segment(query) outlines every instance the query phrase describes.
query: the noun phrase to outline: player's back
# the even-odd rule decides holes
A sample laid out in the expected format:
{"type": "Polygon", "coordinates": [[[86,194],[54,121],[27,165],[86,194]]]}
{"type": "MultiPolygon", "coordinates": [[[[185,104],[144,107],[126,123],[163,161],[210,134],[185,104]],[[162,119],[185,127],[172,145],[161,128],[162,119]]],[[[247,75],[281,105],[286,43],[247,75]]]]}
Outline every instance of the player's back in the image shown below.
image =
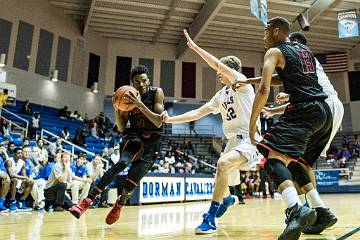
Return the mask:
{"type": "Polygon", "coordinates": [[[276,68],[276,70],[281,80],[283,80],[284,90],[286,93],[290,94],[290,103],[305,102],[315,100],[323,100],[327,98],[327,96],[318,82],[318,79],[316,73],[316,66],[315,59],[310,49],[302,44],[286,42],[279,45],[278,47],[284,56],[285,60],[285,65],[284,69],[276,68]]]}

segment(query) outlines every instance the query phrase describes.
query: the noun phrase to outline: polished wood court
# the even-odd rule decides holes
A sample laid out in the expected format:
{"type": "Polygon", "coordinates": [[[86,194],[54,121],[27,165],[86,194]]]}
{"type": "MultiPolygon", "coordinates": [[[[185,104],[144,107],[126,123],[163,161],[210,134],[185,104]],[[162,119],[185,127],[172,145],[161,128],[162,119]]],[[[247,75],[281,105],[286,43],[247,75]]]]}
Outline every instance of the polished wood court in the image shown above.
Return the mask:
{"type": "MultiPolygon", "coordinates": [[[[202,214],[208,208],[209,202],[200,202],[137,206],[130,206],[126,208],[119,222],[111,226],[106,225],[105,217],[109,209],[92,209],[81,219],[77,220],[67,212],[45,213],[40,212],[0,214],[0,240],[9,239],[13,240],[24,239],[32,240],[43,239],[118,239],[216,239],[228,239],[261,240],[276,239],[284,227],[284,216],[283,212],[284,206],[281,200],[261,199],[246,200],[246,205],[239,205],[232,208],[218,223],[219,230],[217,234],[209,235],[195,235],[193,230],[201,221],[202,214]]],[[[337,216],[339,220],[337,224],[320,235],[302,235],[301,239],[325,239],[329,240],[338,239],[360,240],[360,231],[346,238],[340,238],[355,229],[360,227],[360,194],[334,194],[332,195],[322,195],[324,200],[337,216]]]]}

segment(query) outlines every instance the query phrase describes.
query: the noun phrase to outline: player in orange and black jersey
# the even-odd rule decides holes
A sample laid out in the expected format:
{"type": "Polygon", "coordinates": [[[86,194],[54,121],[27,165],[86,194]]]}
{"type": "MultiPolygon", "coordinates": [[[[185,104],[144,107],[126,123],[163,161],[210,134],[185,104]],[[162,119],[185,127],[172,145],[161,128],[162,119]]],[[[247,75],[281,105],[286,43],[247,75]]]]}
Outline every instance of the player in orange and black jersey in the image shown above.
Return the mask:
{"type": "MultiPolygon", "coordinates": [[[[162,118],[160,114],[164,111],[164,95],[162,89],[150,86],[148,70],[145,66],[140,65],[132,67],[130,76],[133,86],[139,91],[140,95],[136,96],[130,92],[125,94],[125,100],[130,103],[136,106],[131,112],[124,112],[117,110],[114,105],[116,124],[119,132],[122,132],[125,140],[122,149],[120,160],[104,174],[96,185],[96,187],[89,193],[88,197],[78,204],[69,209],[74,216],[78,218],[90,207],[94,198],[106,188],[117,174],[125,169],[130,162],[131,164],[122,192],[106,219],[106,224],[113,224],[118,220],[126,202],[130,197],[138,183],[149,171],[155,159],[155,154],[160,151],[160,140],[159,133],[162,129],[162,118]],[[130,128],[126,128],[128,120],[130,124],[130,128]]],[[[113,94],[113,102],[115,102],[117,96],[113,94]]]]}

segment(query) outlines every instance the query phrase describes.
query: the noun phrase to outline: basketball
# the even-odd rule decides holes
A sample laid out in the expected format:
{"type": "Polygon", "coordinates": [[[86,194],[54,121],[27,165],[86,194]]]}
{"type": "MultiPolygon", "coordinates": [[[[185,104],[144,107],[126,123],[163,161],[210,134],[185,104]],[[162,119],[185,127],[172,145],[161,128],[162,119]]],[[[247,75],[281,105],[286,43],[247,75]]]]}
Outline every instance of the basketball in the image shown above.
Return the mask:
{"type": "Polygon", "coordinates": [[[114,103],[117,109],[126,112],[133,110],[135,107],[135,105],[133,104],[128,103],[125,99],[125,93],[132,92],[133,92],[135,96],[138,96],[139,93],[138,92],[135,88],[131,86],[126,85],[117,89],[117,90],[114,95],[115,95],[115,98],[114,103]]]}

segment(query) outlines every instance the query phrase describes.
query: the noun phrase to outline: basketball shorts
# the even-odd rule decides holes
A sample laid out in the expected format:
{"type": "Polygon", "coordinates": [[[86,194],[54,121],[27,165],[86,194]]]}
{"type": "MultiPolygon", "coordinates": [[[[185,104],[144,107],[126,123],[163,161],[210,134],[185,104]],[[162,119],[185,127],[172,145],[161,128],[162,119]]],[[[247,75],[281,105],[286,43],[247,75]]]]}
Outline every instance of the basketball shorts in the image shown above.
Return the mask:
{"type": "Polygon", "coordinates": [[[330,97],[326,99],[326,102],[330,108],[332,115],[333,120],[332,127],[332,131],[330,137],[330,138],[322,153],[321,152],[321,156],[326,156],[326,153],[329,149],[332,141],[340,127],[343,119],[344,113],[344,108],[342,103],[337,96],[328,96],[330,97]]]}
{"type": "MultiPolygon", "coordinates": [[[[225,154],[231,151],[231,150],[235,150],[241,153],[247,160],[247,162],[242,165],[237,169],[234,169],[229,172],[228,177],[228,185],[231,186],[239,185],[240,183],[240,170],[244,171],[248,171],[254,169],[256,169],[256,165],[260,162],[262,157],[254,145],[250,143],[250,138],[244,138],[244,139],[240,136],[235,136],[229,139],[224,151],[225,154]]],[[[260,136],[256,137],[260,140],[260,136]]]]}
{"type": "Polygon", "coordinates": [[[131,161],[143,161],[148,162],[151,166],[155,160],[156,158],[156,154],[160,152],[160,137],[155,137],[145,138],[140,136],[134,135],[127,135],[126,137],[125,135],[125,140],[123,143],[122,148],[121,155],[128,156],[131,158],[131,161]]]}
{"type": "Polygon", "coordinates": [[[333,121],[331,111],[328,105],[325,101],[310,101],[312,102],[307,102],[292,104],[288,105],[284,113],[266,134],[261,142],[256,145],[260,153],[267,158],[269,151],[276,151],[296,160],[300,160],[310,166],[312,166],[318,158],[328,142],[331,134],[333,121]]]}

